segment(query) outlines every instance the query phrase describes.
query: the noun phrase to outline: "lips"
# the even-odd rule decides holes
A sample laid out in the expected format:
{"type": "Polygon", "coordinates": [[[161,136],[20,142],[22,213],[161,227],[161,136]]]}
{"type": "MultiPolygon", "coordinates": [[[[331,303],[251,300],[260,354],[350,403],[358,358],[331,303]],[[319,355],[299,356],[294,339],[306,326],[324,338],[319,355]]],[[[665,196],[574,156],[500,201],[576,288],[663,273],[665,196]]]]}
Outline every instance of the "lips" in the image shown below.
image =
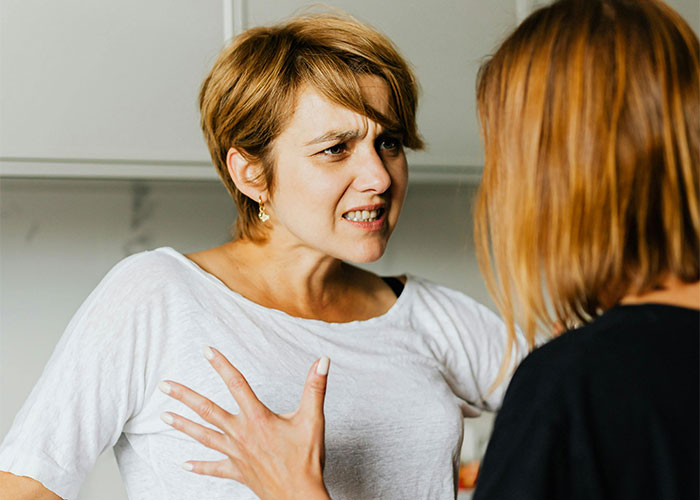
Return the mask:
{"type": "Polygon", "coordinates": [[[386,227],[387,219],[387,203],[380,203],[371,205],[353,207],[352,209],[347,211],[342,215],[342,219],[357,229],[370,232],[381,231],[386,227]]]}
{"type": "Polygon", "coordinates": [[[385,207],[379,207],[372,209],[357,209],[349,211],[343,214],[344,219],[356,222],[373,222],[379,219],[383,216],[386,211],[385,207]]]}

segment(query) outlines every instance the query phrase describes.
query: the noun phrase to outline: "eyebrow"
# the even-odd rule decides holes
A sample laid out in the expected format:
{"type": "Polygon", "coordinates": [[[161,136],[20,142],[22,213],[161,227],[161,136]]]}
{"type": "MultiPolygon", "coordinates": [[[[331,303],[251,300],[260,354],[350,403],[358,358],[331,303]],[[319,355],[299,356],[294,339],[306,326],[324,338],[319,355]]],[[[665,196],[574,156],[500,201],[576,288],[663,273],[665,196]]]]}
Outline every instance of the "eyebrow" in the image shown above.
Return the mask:
{"type": "MultiPolygon", "coordinates": [[[[346,142],[358,139],[364,137],[367,133],[356,129],[343,131],[335,130],[329,131],[320,136],[316,137],[303,145],[308,146],[321,143],[330,142],[346,142]]],[[[386,129],[384,131],[381,135],[404,135],[399,126],[386,129]]]]}
{"type": "Polygon", "coordinates": [[[333,141],[344,142],[355,140],[364,136],[366,134],[361,131],[356,129],[354,130],[345,130],[347,131],[332,130],[327,132],[322,135],[315,138],[305,144],[305,146],[333,141]]]}

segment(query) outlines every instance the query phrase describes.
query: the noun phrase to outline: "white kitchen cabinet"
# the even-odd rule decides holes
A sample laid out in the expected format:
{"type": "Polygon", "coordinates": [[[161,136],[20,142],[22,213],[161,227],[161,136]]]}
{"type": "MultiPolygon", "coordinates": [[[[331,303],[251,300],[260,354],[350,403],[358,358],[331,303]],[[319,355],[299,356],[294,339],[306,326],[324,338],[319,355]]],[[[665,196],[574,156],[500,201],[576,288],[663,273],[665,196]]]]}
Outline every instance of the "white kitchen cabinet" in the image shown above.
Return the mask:
{"type": "MultiPolygon", "coordinates": [[[[89,177],[216,178],[199,129],[196,99],[201,82],[225,41],[225,6],[236,19],[228,24],[240,27],[272,23],[300,11],[308,2],[297,0],[127,0],[120,2],[72,0],[0,0],[0,175],[89,177]]],[[[415,68],[423,89],[419,112],[419,125],[429,149],[410,157],[414,180],[447,182],[478,177],[482,160],[474,104],[474,80],[479,61],[515,22],[514,0],[468,1],[338,0],[327,2],[373,24],[392,38],[415,68]]]]}
{"type": "Polygon", "coordinates": [[[152,162],[185,164],[209,160],[199,127],[197,97],[199,86],[223,44],[222,0],[122,0],[118,2],[103,0],[0,0],[0,155],[3,159],[88,160],[136,161],[147,165],[152,162]]]}
{"type": "MultiPolygon", "coordinates": [[[[197,96],[202,81],[230,33],[252,26],[272,23],[306,10],[309,0],[127,0],[112,2],[105,0],[0,0],[0,176],[41,177],[188,179],[217,179],[199,128],[197,96]]],[[[379,28],[391,38],[414,67],[422,87],[417,123],[427,143],[427,151],[408,154],[413,183],[446,183],[479,181],[483,157],[475,106],[475,80],[478,67],[516,23],[544,0],[325,0],[326,6],[343,10],[379,28]]],[[[700,0],[668,0],[695,30],[700,33],[700,0]]]]}

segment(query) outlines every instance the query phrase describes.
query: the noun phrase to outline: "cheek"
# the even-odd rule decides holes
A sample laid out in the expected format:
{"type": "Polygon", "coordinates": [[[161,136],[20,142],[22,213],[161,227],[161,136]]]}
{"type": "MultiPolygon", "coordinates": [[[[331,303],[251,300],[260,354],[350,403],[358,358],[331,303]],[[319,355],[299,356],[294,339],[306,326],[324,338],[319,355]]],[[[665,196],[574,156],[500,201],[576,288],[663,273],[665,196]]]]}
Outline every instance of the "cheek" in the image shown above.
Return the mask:
{"type": "Polygon", "coordinates": [[[408,184],[408,173],[407,166],[404,160],[394,171],[392,175],[392,201],[400,208],[406,196],[408,184]]]}
{"type": "Polygon", "coordinates": [[[328,176],[323,179],[316,179],[313,183],[316,188],[313,193],[313,198],[318,205],[326,208],[329,216],[335,217],[337,211],[343,202],[344,198],[347,194],[348,189],[350,182],[341,176],[328,176]]]}
{"type": "Polygon", "coordinates": [[[288,215],[295,214],[297,220],[300,216],[305,220],[319,222],[323,220],[327,221],[336,217],[338,209],[350,183],[344,176],[336,175],[327,175],[316,170],[308,175],[288,177],[283,186],[281,182],[274,197],[276,210],[284,210],[288,215]]]}

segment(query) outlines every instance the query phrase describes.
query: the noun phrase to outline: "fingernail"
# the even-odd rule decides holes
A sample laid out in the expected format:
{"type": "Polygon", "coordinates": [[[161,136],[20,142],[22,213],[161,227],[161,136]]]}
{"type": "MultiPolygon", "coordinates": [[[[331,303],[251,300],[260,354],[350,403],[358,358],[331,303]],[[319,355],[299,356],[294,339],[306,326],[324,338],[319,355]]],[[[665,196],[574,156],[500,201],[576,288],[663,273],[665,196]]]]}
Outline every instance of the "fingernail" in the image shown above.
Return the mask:
{"type": "Polygon", "coordinates": [[[164,422],[169,425],[172,425],[174,422],[174,418],[171,414],[167,412],[163,412],[160,416],[163,422],[164,422]]]}
{"type": "Polygon", "coordinates": [[[208,346],[204,346],[202,349],[203,354],[207,360],[213,360],[215,355],[213,350],[208,346]]]}
{"type": "Polygon", "coordinates": [[[330,361],[329,357],[325,356],[322,356],[317,364],[316,373],[319,375],[328,375],[330,361]]]}
{"type": "Polygon", "coordinates": [[[169,395],[172,389],[171,385],[167,382],[165,381],[161,381],[158,385],[159,388],[162,392],[169,395]]]}
{"type": "Polygon", "coordinates": [[[187,471],[192,471],[194,467],[193,466],[191,463],[186,462],[182,464],[182,468],[187,471]]]}

